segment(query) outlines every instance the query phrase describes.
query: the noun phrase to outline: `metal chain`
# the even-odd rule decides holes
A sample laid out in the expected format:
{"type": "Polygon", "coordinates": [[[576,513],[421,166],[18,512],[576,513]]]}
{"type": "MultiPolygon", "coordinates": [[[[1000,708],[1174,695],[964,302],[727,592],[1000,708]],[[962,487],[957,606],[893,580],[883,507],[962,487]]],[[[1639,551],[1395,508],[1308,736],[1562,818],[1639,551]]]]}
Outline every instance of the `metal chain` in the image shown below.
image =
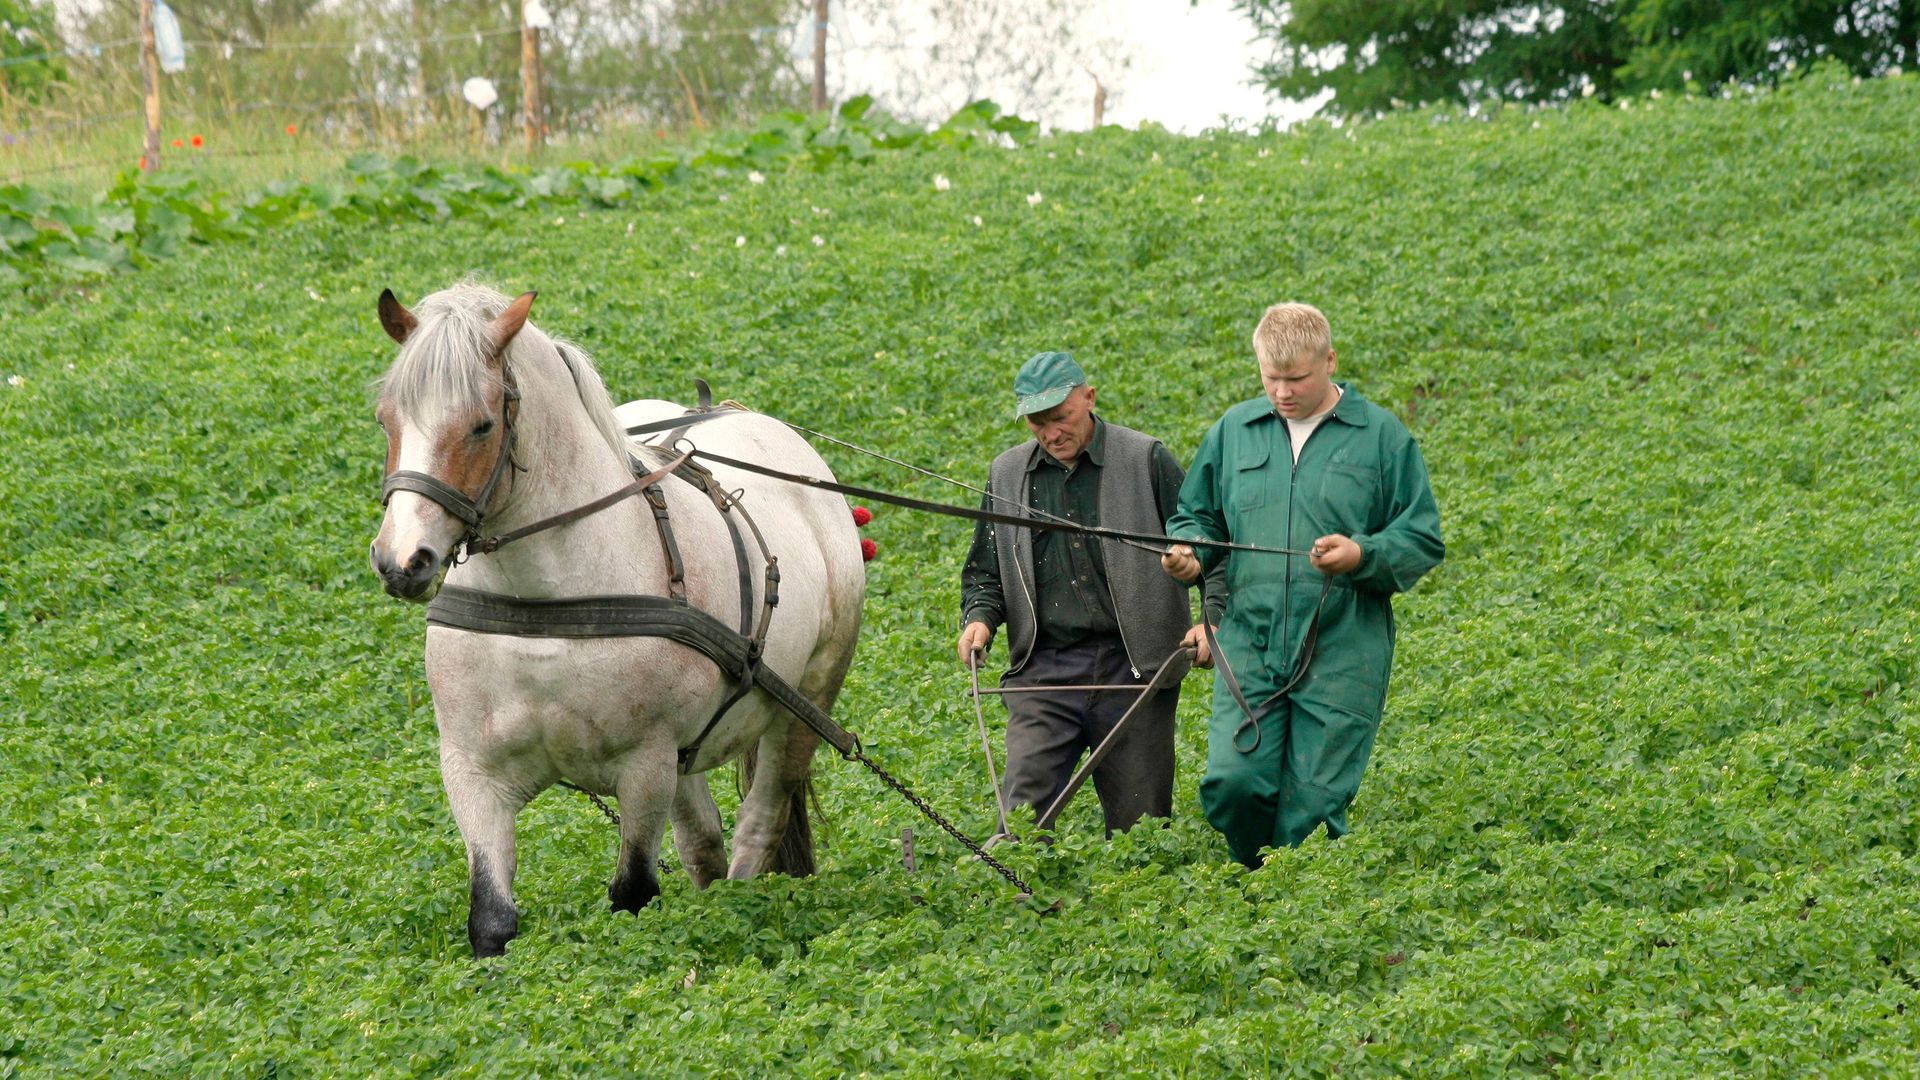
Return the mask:
{"type": "Polygon", "coordinates": [[[620,824],[620,818],[617,812],[613,809],[600,797],[593,792],[582,789],[576,789],[582,791],[594,806],[598,808],[616,827],[620,824]]]}
{"type": "MultiPolygon", "coordinates": [[[[866,755],[863,747],[856,739],[852,753],[842,755],[847,759],[864,765],[905,798],[923,814],[965,846],[979,859],[997,872],[1027,896],[1032,896],[1033,890],[1007,867],[992,856],[980,845],[958,829],[924,800],[866,755]]],[[[566,781],[560,781],[561,785],[581,792],[617,827],[620,822],[619,815],[600,797],[592,792],[566,781]]],[[[670,868],[663,857],[659,862],[662,870],[670,868]]]]}
{"type": "MultiPolygon", "coordinates": [[[[618,813],[596,794],[586,789],[567,781],[561,780],[559,785],[581,792],[599,809],[614,826],[619,826],[620,820],[618,813]]],[[[656,862],[660,872],[671,872],[671,864],[663,857],[659,857],[656,862]]]]}
{"type": "Polygon", "coordinates": [[[980,845],[958,829],[923,799],[866,755],[862,743],[855,737],[851,750],[843,753],[844,758],[862,764],[907,800],[925,816],[966,847],[981,861],[993,869],[1028,897],[1033,895],[1032,888],[1007,867],[992,856],[980,845]]]}

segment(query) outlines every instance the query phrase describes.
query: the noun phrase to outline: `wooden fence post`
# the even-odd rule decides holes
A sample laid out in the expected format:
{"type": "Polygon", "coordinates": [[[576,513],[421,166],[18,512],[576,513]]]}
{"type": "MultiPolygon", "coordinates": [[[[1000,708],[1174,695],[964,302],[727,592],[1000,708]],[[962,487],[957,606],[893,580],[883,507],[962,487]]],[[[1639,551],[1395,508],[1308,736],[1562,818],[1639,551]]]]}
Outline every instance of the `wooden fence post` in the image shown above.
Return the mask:
{"type": "Polygon", "coordinates": [[[544,145],[541,73],[539,47],[540,29],[534,26],[524,24],[522,34],[522,60],[524,125],[527,151],[531,155],[544,145]]]}
{"type": "Polygon", "coordinates": [[[159,169],[161,149],[160,124],[159,69],[155,36],[153,0],[140,0],[140,23],[146,128],[144,149],[141,163],[144,170],[150,172],[159,169]]]}
{"type": "Polygon", "coordinates": [[[829,10],[829,0],[814,0],[814,16],[812,111],[817,112],[825,111],[828,107],[826,91],[826,53],[829,10]]]}

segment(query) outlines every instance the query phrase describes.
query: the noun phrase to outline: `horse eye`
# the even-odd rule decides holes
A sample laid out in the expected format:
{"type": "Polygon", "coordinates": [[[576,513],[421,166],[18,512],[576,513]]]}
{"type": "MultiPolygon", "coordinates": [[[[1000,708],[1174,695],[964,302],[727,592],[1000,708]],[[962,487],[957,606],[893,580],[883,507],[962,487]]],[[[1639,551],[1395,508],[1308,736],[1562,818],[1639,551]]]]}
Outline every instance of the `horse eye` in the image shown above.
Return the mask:
{"type": "Polygon", "coordinates": [[[472,435],[477,438],[486,436],[494,429],[494,421],[490,418],[477,423],[472,430],[472,435]]]}

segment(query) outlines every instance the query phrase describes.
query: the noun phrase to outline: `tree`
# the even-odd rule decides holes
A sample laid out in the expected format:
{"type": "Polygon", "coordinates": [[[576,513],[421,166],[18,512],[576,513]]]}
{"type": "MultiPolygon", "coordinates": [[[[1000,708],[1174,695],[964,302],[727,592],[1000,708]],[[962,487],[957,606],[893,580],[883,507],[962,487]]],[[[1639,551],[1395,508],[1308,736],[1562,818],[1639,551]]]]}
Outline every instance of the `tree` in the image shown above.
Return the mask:
{"type": "Polygon", "coordinates": [[[1256,72],[1275,96],[1304,99],[1332,91],[1322,111],[1337,115],[1371,114],[1402,104],[1479,100],[1555,101],[1590,93],[1607,99],[1619,94],[1726,81],[1773,82],[1796,66],[1829,56],[1864,76],[1920,61],[1920,4],[1904,0],[1572,0],[1560,3],[1516,3],[1503,0],[1422,0],[1413,3],[1372,0],[1236,0],[1236,6],[1274,47],[1273,58],[1256,72]]]}

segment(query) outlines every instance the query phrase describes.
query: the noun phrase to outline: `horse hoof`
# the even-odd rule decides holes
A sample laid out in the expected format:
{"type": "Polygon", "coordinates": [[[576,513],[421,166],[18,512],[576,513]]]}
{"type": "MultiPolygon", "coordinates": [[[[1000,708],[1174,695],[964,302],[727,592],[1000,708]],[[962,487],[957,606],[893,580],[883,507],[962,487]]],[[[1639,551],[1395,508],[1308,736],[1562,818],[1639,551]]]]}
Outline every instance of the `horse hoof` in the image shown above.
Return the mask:
{"type": "Polygon", "coordinates": [[[660,895],[660,889],[656,880],[642,880],[629,883],[616,883],[609,887],[609,899],[614,911],[637,914],[660,895]]]}

